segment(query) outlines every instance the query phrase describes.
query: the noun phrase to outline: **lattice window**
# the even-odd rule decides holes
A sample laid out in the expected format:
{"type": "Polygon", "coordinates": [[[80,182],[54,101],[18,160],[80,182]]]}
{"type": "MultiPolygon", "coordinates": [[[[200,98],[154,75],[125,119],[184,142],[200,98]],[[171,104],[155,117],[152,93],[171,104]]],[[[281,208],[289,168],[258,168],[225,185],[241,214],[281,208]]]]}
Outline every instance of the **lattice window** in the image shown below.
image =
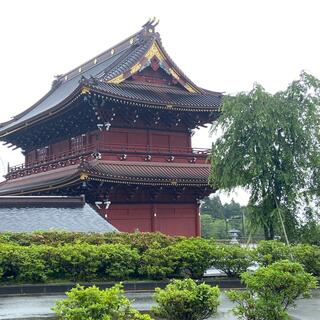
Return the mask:
{"type": "Polygon", "coordinates": [[[71,149],[72,153],[74,153],[82,151],[85,145],[85,135],[79,135],[81,136],[72,137],[71,140],[71,149]]]}
{"type": "Polygon", "coordinates": [[[36,152],[37,160],[41,162],[46,160],[48,156],[49,147],[47,146],[42,148],[37,149],[37,154],[36,152]]]}

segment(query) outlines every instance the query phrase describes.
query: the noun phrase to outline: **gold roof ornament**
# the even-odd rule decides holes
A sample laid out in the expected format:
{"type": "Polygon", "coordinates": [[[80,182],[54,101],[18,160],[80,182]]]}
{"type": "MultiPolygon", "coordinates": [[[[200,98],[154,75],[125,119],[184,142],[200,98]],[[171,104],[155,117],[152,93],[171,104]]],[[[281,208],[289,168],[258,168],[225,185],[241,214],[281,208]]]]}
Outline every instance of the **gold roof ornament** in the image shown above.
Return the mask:
{"type": "Polygon", "coordinates": [[[117,84],[118,84],[125,80],[124,76],[125,75],[121,74],[116,77],[108,81],[108,83],[117,84]]]}
{"type": "Polygon", "coordinates": [[[161,61],[165,60],[165,57],[163,53],[161,52],[159,47],[155,41],[154,41],[150,48],[145,55],[145,58],[149,60],[155,56],[161,61]]]}
{"type": "Polygon", "coordinates": [[[130,70],[130,73],[133,74],[137,72],[141,69],[142,65],[139,63],[135,64],[130,70]]]}
{"type": "Polygon", "coordinates": [[[89,175],[87,173],[83,172],[81,172],[80,175],[80,180],[83,181],[88,179],[89,177],[89,175]]]}

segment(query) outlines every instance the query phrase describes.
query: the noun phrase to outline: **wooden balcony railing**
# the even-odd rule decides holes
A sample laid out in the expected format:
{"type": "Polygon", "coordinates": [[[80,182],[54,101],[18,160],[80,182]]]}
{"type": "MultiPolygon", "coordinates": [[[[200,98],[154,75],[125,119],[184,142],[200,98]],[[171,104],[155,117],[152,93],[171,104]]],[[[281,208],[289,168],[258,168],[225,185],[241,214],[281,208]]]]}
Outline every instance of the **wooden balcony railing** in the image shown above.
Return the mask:
{"type": "Polygon", "coordinates": [[[116,144],[104,144],[100,143],[93,145],[87,145],[78,150],[67,152],[63,152],[47,156],[44,161],[35,161],[9,167],[7,175],[16,174],[26,171],[30,174],[38,172],[39,167],[40,168],[53,169],[59,166],[63,166],[75,164],[79,162],[83,159],[89,160],[97,157],[97,155],[118,155],[120,156],[125,154],[127,156],[131,155],[152,156],[165,156],[184,157],[190,159],[201,158],[206,159],[210,151],[209,149],[201,148],[173,147],[159,147],[136,145],[127,146],[116,144]]]}

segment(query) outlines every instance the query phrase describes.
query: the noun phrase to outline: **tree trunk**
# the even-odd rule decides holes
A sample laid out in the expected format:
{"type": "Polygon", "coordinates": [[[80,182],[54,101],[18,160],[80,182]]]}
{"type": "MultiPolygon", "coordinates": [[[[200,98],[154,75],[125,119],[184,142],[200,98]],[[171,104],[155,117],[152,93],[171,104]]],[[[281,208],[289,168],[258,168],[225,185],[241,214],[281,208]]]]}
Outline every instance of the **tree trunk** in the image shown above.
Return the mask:
{"type": "Polygon", "coordinates": [[[264,225],[264,232],[265,240],[274,240],[274,228],[273,223],[274,222],[270,221],[269,220],[267,225],[264,225]]]}

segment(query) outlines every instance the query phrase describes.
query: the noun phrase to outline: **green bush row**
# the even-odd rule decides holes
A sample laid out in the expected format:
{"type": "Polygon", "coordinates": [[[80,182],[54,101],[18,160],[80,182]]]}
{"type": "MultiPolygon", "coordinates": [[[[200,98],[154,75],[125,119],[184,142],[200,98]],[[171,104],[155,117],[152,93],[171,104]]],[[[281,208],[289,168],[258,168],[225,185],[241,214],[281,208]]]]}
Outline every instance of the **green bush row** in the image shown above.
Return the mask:
{"type": "MultiPolygon", "coordinates": [[[[302,265],[286,260],[281,260],[265,267],[260,267],[255,273],[247,272],[241,274],[242,282],[246,285],[246,290],[232,290],[225,293],[234,304],[232,311],[238,320],[289,320],[288,309],[293,307],[297,299],[309,297],[312,289],[316,288],[317,284],[316,278],[304,271],[302,265]]],[[[122,320],[153,320],[150,315],[142,314],[133,308],[129,299],[125,297],[122,284],[117,284],[109,289],[101,290],[95,286],[86,288],[78,285],[66,293],[66,299],[57,302],[56,306],[52,308],[60,320],[109,320],[113,319],[122,320]]],[[[203,283],[198,283],[191,279],[178,280],[174,279],[164,289],[156,288],[153,296],[155,304],[151,308],[151,315],[157,319],[178,320],[202,320],[214,317],[218,310],[220,292],[219,288],[203,283]]]]}
{"type": "Polygon", "coordinates": [[[58,242],[47,244],[33,244],[23,245],[10,241],[0,244],[0,282],[42,282],[50,280],[70,280],[74,281],[91,280],[157,279],[180,278],[188,277],[201,278],[204,272],[212,266],[223,271],[230,277],[237,277],[255,262],[265,266],[277,261],[287,259],[301,263],[306,271],[316,276],[320,276],[320,247],[302,244],[289,247],[280,242],[274,241],[261,241],[256,249],[249,249],[234,245],[228,245],[218,244],[212,241],[199,238],[180,238],[176,239],[157,234],[142,234],[132,236],[131,241],[124,242],[122,237],[118,244],[114,238],[112,243],[92,243],[78,241],[68,242],[58,242]]]}
{"type": "Polygon", "coordinates": [[[304,268],[308,272],[318,277],[320,276],[320,247],[312,245],[304,244],[300,244],[288,246],[281,242],[277,241],[260,241],[255,251],[255,257],[257,262],[262,265],[266,266],[271,264],[277,261],[284,260],[291,260],[300,263],[304,268]]]}
{"type": "Polygon", "coordinates": [[[11,244],[0,245],[0,277],[1,281],[23,282],[42,282],[51,279],[66,279],[75,281],[79,280],[102,279],[112,280],[129,278],[135,274],[140,257],[138,251],[122,244],[115,244],[93,245],[81,243],[83,244],[70,244],[55,247],[45,245],[27,246],[22,246],[11,244]]]}
{"type": "Polygon", "coordinates": [[[17,244],[22,246],[41,245],[41,244],[53,246],[78,243],[86,243],[94,245],[109,244],[130,244],[131,247],[136,248],[139,252],[143,252],[150,247],[157,246],[164,247],[184,239],[184,237],[172,237],[158,232],[154,233],[143,233],[139,232],[131,233],[120,233],[116,232],[112,233],[89,233],[77,232],[55,231],[37,231],[39,232],[25,233],[12,233],[10,232],[0,233],[0,244],[17,244]]]}
{"type": "Polygon", "coordinates": [[[189,238],[164,247],[154,246],[140,253],[136,248],[122,244],[108,244],[94,245],[86,243],[77,243],[53,246],[45,245],[39,245],[23,246],[15,244],[0,244],[0,282],[41,282],[49,280],[63,279],[75,281],[84,280],[116,280],[144,278],[149,279],[184,278],[184,277],[201,278],[204,272],[212,265],[216,265],[231,276],[236,276],[247,269],[253,260],[252,251],[237,246],[219,245],[200,238],[189,238]]]}

